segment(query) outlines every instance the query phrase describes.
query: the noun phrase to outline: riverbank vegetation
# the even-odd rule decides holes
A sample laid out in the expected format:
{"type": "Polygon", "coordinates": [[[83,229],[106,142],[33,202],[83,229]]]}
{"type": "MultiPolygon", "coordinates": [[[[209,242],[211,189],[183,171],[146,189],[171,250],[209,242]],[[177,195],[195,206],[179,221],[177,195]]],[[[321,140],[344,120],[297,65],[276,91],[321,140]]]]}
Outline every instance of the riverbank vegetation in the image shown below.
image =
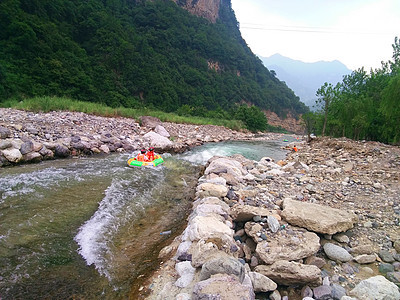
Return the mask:
{"type": "Polygon", "coordinates": [[[394,144],[400,144],[400,40],[396,37],[393,46],[393,60],[386,62],[382,62],[382,67],[371,71],[368,73],[362,68],[352,72],[352,74],[344,76],[343,81],[334,86],[331,84],[325,83],[317,92],[319,106],[320,110],[314,113],[308,113],[303,116],[308,132],[314,132],[321,135],[327,135],[335,137],[346,137],[358,140],[371,140],[394,144]]]}
{"type": "Polygon", "coordinates": [[[185,109],[175,113],[169,113],[157,110],[153,110],[145,108],[138,109],[121,107],[114,108],[103,104],[75,100],[63,97],[51,97],[45,96],[43,97],[36,97],[23,100],[11,99],[0,103],[0,107],[6,107],[36,112],[67,111],[82,112],[95,115],[110,117],[125,117],[132,118],[139,120],[141,116],[151,116],[159,118],[161,121],[168,122],[185,124],[208,125],[217,125],[226,127],[235,130],[249,130],[253,132],[262,131],[283,132],[282,128],[271,126],[267,124],[267,119],[260,109],[254,106],[238,105],[229,111],[212,112],[209,117],[195,117],[185,113],[185,109]]]}
{"type": "Polygon", "coordinates": [[[122,107],[129,109],[157,111],[190,117],[193,123],[196,118],[232,119],[232,116],[221,118],[221,114],[229,114],[238,104],[247,103],[263,110],[271,110],[282,116],[289,112],[295,116],[307,111],[306,107],[285,84],[275,77],[252,52],[241,36],[236,18],[229,1],[221,1],[218,21],[214,24],[203,18],[192,15],[173,1],[106,1],[48,0],[38,1],[16,0],[5,0],[0,2],[0,97],[0,103],[11,98],[25,101],[29,98],[51,96],[65,97],[103,105],[118,110],[122,107]]]}

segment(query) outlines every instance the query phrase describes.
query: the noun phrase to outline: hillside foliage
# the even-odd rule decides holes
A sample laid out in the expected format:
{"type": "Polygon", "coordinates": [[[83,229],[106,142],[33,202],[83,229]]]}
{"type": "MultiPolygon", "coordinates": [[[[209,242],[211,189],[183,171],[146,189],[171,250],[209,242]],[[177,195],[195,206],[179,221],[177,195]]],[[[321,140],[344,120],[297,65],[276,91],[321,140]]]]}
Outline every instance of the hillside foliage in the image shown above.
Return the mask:
{"type": "Polygon", "coordinates": [[[104,104],[111,107],[142,108],[154,109],[186,115],[217,118],[231,118],[241,106],[236,103],[249,103],[263,110],[271,110],[282,116],[289,111],[297,115],[308,111],[305,106],[284,83],[280,81],[263,66],[261,61],[253,54],[241,37],[237,22],[229,0],[223,0],[218,21],[214,24],[203,18],[192,15],[170,0],[143,1],[113,0],[2,0],[0,4],[0,79],[0,103],[10,98],[21,99],[42,96],[57,96],[104,104]]]}
{"type": "Polygon", "coordinates": [[[321,110],[312,115],[306,114],[303,119],[308,122],[312,119],[316,133],[325,134],[336,137],[346,137],[359,140],[372,140],[387,143],[400,144],[400,40],[396,37],[393,46],[393,60],[386,62],[382,62],[382,67],[371,71],[368,73],[362,68],[355,71],[350,75],[344,76],[343,81],[334,86],[326,84],[319,89],[317,95],[321,104],[321,110]]]}

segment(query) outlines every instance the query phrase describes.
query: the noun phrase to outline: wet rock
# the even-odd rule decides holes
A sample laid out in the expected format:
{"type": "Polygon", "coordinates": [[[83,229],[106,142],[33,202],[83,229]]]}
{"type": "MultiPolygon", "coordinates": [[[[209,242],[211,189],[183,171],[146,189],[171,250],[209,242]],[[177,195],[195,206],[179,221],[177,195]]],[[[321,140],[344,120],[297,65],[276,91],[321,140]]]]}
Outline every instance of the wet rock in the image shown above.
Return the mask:
{"type": "Polygon", "coordinates": [[[233,294],[237,299],[246,300],[255,300],[255,295],[253,290],[250,286],[241,284],[235,276],[223,275],[216,275],[206,280],[201,281],[196,284],[193,289],[192,299],[194,300],[231,299],[233,294]]]}
{"type": "Polygon", "coordinates": [[[348,252],[348,251],[341,247],[331,243],[326,243],[323,247],[325,254],[331,259],[335,261],[346,262],[350,261],[353,257],[348,252]]]}
{"type": "Polygon", "coordinates": [[[279,284],[286,285],[293,285],[298,284],[302,285],[309,284],[321,284],[320,270],[318,267],[310,265],[304,265],[296,262],[282,261],[283,260],[274,262],[272,265],[260,265],[255,268],[255,271],[264,275],[268,277],[275,282],[279,284]]]}
{"type": "Polygon", "coordinates": [[[350,291],[350,296],[353,296],[359,299],[368,300],[374,300],[395,299],[400,299],[400,293],[398,287],[393,283],[388,280],[384,277],[380,275],[361,281],[353,290],[350,291]]]}
{"type": "Polygon", "coordinates": [[[55,147],[55,156],[62,158],[65,158],[70,156],[71,155],[71,151],[65,146],[60,144],[55,147]]]}
{"type": "Polygon", "coordinates": [[[290,224],[302,227],[315,232],[326,234],[333,234],[345,231],[353,227],[354,223],[358,220],[357,216],[352,212],[341,210],[320,205],[287,199],[284,199],[283,206],[282,217],[290,224]]]}

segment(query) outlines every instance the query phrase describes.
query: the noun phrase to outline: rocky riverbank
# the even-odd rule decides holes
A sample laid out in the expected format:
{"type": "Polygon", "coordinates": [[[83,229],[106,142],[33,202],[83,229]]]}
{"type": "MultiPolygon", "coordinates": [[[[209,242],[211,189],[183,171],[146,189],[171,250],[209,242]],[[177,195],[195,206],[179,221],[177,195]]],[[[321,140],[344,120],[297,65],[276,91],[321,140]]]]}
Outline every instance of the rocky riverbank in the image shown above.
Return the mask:
{"type": "Polygon", "coordinates": [[[186,230],[172,244],[161,251],[159,256],[164,259],[159,269],[142,289],[142,298],[151,299],[305,299],[360,299],[400,299],[399,287],[400,283],[400,148],[377,143],[332,139],[318,139],[309,144],[301,144],[299,152],[290,154],[285,161],[274,162],[266,157],[257,162],[240,156],[211,158],[198,186],[196,197],[186,230]]]}
{"type": "Polygon", "coordinates": [[[254,134],[234,131],[224,127],[211,125],[201,126],[163,122],[153,117],[143,117],[138,122],[130,118],[110,118],[97,116],[76,112],[60,112],[36,113],[12,109],[0,108],[0,167],[24,163],[39,162],[43,160],[83,155],[104,154],[115,152],[126,152],[130,153],[141,148],[155,147],[156,151],[161,153],[166,152],[179,153],[206,142],[217,142],[227,140],[251,138],[254,134]]]}

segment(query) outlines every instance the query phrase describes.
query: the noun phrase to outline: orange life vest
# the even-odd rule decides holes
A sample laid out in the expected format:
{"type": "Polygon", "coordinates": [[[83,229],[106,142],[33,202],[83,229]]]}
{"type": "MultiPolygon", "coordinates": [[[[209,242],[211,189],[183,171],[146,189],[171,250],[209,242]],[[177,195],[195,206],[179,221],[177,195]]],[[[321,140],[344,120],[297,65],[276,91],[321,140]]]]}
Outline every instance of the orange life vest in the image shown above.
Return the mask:
{"type": "Polygon", "coordinates": [[[142,161],[143,162],[147,160],[146,158],[148,158],[143,154],[138,154],[136,158],[138,162],[139,161],[142,161]]]}
{"type": "Polygon", "coordinates": [[[146,157],[147,156],[149,161],[153,161],[154,159],[154,152],[153,151],[149,151],[146,153],[146,157]]]}

